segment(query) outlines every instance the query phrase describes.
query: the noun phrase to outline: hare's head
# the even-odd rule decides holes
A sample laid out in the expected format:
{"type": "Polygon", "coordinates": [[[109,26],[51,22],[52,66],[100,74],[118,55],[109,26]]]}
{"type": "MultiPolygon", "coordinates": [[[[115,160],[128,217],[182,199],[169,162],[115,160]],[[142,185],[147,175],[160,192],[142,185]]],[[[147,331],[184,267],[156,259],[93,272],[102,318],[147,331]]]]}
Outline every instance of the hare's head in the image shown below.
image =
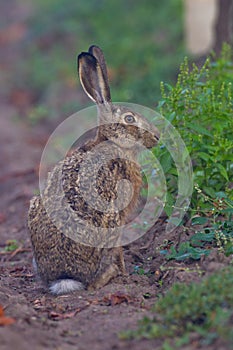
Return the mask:
{"type": "Polygon", "coordinates": [[[122,148],[135,148],[136,144],[141,144],[148,148],[155,146],[159,139],[159,133],[158,129],[140,114],[129,109],[123,106],[119,106],[112,104],[110,90],[108,80],[107,69],[103,53],[99,47],[95,46],[91,46],[88,52],[82,52],[78,57],[78,70],[81,83],[83,88],[86,93],[96,104],[98,109],[99,123],[99,133],[98,135],[101,139],[110,140],[122,148]]]}

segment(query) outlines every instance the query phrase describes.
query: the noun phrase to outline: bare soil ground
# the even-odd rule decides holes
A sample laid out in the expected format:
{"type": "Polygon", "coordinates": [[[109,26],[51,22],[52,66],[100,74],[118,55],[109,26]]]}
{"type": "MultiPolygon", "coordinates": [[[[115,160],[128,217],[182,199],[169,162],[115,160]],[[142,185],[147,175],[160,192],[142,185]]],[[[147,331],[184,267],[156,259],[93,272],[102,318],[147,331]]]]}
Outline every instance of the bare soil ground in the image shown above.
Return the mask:
{"type": "MultiPolygon", "coordinates": [[[[95,350],[124,349],[146,350],[160,348],[161,342],[157,340],[120,340],[119,332],[130,329],[135,329],[139,320],[145,316],[151,316],[151,307],[156,301],[159,294],[165,293],[172,284],[178,281],[182,282],[199,281],[202,277],[219,269],[228,263],[228,259],[214,251],[209,257],[198,262],[177,263],[167,262],[164,256],[159,253],[157,248],[162,245],[165,238],[176,242],[180,239],[186,241],[191,232],[179,228],[168,236],[164,237],[164,217],[160,218],[152,229],[144,237],[125,248],[125,258],[128,273],[128,277],[119,277],[103,288],[95,292],[83,291],[64,296],[54,297],[47,292],[34,275],[32,267],[32,251],[26,227],[27,213],[30,199],[38,188],[38,168],[43,147],[51,131],[51,126],[45,124],[31,127],[23,120],[15,119],[19,106],[4,95],[4,86],[1,86],[0,139],[0,196],[0,304],[3,308],[5,316],[13,319],[11,324],[0,325],[0,350],[20,349],[25,350],[33,349],[38,350],[44,349],[81,350],[91,349],[95,350]],[[17,240],[18,248],[10,252],[5,249],[11,239],[17,240]],[[146,274],[140,275],[135,273],[135,266],[143,267],[146,274]]],[[[7,40],[0,40],[2,54],[0,63],[3,70],[10,70],[14,60],[20,58],[20,49],[14,45],[14,37],[7,40]],[[10,55],[14,50],[14,58],[10,55]]],[[[19,19],[14,25],[20,26],[22,20],[20,11],[12,17],[19,19]]],[[[214,347],[208,349],[226,349],[222,343],[217,341],[214,347]]],[[[193,342],[191,349],[199,348],[196,342],[193,342]]]]}

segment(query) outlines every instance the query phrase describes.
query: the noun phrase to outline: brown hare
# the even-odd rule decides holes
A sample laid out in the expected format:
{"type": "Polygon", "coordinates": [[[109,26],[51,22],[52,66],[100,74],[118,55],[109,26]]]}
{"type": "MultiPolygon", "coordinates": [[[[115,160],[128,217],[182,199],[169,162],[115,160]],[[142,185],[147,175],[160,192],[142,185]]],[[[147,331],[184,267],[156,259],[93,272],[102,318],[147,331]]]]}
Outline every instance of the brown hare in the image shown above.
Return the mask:
{"type": "Polygon", "coordinates": [[[98,119],[95,138],[86,141],[63,160],[57,164],[49,174],[42,194],[31,199],[28,217],[28,227],[34,254],[34,264],[41,279],[53,294],[63,294],[77,290],[84,289],[92,290],[102,287],[119,274],[125,274],[124,261],[119,232],[121,227],[126,223],[137,204],[142,183],[141,169],[136,160],[140,149],[140,144],[147,148],[151,148],[157,144],[159,137],[159,130],[147,121],[143,116],[122,106],[112,105],[106,65],[103,53],[97,46],[91,46],[88,52],[82,52],[78,57],[78,69],[80,81],[85,92],[97,104],[98,119]],[[63,225],[56,222],[56,218],[62,221],[63,225]]]}

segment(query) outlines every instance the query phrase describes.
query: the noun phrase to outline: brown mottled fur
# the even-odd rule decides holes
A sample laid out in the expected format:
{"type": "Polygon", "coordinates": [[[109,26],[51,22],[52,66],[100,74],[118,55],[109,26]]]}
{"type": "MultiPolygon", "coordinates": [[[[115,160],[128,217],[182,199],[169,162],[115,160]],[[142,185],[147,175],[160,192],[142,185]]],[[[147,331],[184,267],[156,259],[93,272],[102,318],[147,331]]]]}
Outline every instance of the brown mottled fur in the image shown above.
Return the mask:
{"type": "Polygon", "coordinates": [[[121,273],[125,273],[125,269],[122,248],[120,244],[120,227],[125,224],[129,216],[136,207],[142,182],[140,168],[136,160],[141,147],[135,146],[135,141],[149,148],[156,144],[159,136],[158,130],[143,117],[125,108],[112,105],[110,98],[105,62],[101,50],[95,46],[89,48],[89,53],[82,53],[79,57],[79,76],[85,91],[97,104],[100,122],[95,138],[78,147],[73,153],[57,164],[48,176],[43,193],[31,200],[28,218],[28,226],[39,276],[48,285],[55,281],[65,279],[72,279],[80,282],[87,288],[92,289],[99,288],[109,282],[109,280],[121,273]],[[120,197],[123,199],[121,210],[116,211],[115,201],[120,197]],[[135,122],[128,125],[124,119],[126,115],[133,116],[135,122]],[[82,220],[90,226],[80,229],[79,220],[82,220]],[[124,207],[124,202],[132,191],[131,201],[124,207]],[[100,210],[103,202],[107,203],[107,210],[100,210]],[[132,188],[126,183],[121,180],[128,180],[132,188]],[[61,223],[56,221],[57,216],[61,219],[61,223]],[[96,179],[95,188],[91,183],[96,179]]]}

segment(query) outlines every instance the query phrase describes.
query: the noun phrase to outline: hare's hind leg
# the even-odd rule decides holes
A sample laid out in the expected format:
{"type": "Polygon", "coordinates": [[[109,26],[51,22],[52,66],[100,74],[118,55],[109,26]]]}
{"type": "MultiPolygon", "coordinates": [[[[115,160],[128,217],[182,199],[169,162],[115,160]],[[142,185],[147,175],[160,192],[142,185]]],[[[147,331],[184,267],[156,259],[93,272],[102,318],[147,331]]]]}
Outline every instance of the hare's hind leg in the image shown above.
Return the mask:
{"type": "Polygon", "coordinates": [[[117,249],[116,247],[118,261],[117,262],[119,269],[122,275],[127,275],[125,267],[124,255],[123,254],[123,249],[122,247],[118,247],[117,249]]]}
{"type": "Polygon", "coordinates": [[[109,265],[103,273],[99,275],[95,281],[88,286],[88,290],[92,291],[96,289],[99,289],[105,285],[112,279],[118,276],[120,273],[119,267],[114,263],[110,265],[109,265]]]}
{"type": "Polygon", "coordinates": [[[112,261],[107,267],[104,263],[105,268],[104,266],[103,270],[100,270],[98,277],[88,286],[88,290],[93,290],[98,289],[102,287],[107,284],[110,280],[118,276],[119,275],[126,275],[125,264],[123,255],[123,251],[122,247],[118,247],[113,249],[112,254],[112,261]]]}

